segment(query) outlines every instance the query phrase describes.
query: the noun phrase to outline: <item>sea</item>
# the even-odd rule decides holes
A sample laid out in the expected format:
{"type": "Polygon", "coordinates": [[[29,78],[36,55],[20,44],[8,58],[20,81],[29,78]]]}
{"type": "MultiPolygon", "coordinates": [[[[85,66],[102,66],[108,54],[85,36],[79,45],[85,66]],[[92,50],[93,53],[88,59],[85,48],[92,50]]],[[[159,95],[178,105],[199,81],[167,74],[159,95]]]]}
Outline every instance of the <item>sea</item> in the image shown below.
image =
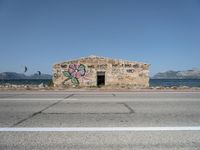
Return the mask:
{"type": "Polygon", "coordinates": [[[2,80],[1,78],[0,83],[0,85],[14,84],[15,85],[38,85],[42,83],[45,85],[49,85],[50,84],[52,80],[50,79],[18,79],[6,80],[2,80]]]}
{"type": "MultiPolygon", "coordinates": [[[[150,82],[150,87],[155,87],[159,86],[166,87],[171,87],[175,86],[178,87],[182,86],[195,87],[200,87],[200,79],[150,79],[149,84],[150,82]]],[[[19,85],[38,85],[42,83],[45,85],[49,85],[50,84],[52,80],[50,79],[19,79],[15,79],[13,80],[0,80],[0,85],[12,84],[19,85]]]]}
{"type": "Polygon", "coordinates": [[[164,87],[172,87],[174,86],[179,87],[183,86],[194,87],[200,87],[200,79],[150,79],[149,83],[151,87],[161,86],[164,87]]]}

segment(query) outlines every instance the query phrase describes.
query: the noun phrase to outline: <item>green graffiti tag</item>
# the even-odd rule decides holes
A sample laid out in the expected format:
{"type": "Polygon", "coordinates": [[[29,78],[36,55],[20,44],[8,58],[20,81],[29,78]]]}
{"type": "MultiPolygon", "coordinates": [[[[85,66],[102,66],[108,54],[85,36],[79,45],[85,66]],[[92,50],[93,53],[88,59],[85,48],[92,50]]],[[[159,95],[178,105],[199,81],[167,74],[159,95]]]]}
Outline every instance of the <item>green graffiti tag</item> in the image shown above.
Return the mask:
{"type": "Polygon", "coordinates": [[[69,71],[63,71],[63,75],[68,78],[65,80],[64,80],[63,84],[65,85],[68,80],[72,80],[71,81],[74,86],[78,86],[79,85],[79,81],[78,79],[85,75],[86,69],[85,70],[85,65],[81,64],[70,64],[68,70],[69,71]]]}

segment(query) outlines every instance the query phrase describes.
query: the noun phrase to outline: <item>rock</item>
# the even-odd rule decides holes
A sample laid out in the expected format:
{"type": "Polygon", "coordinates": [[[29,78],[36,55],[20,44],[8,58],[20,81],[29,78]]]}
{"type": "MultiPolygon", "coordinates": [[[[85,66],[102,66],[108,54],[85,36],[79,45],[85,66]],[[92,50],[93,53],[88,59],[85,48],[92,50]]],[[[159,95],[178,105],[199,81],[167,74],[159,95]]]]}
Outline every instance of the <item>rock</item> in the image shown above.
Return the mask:
{"type": "Polygon", "coordinates": [[[29,85],[25,85],[24,87],[26,90],[30,90],[30,89],[29,85]]]}
{"type": "Polygon", "coordinates": [[[45,87],[43,83],[42,83],[37,86],[40,88],[44,88],[45,87]]]}
{"type": "Polygon", "coordinates": [[[161,89],[161,87],[160,86],[156,86],[155,89],[161,89]]]}
{"type": "Polygon", "coordinates": [[[16,85],[11,85],[12,88],[18,88],[18,86],[16,85]]]}
{"type": "Polygon", "coordinates": [[[172,86],[171,89],[178,89],[178,87],[174,86],[172,86]]]}
{"type": "Polygon", "coordinates": [[[180,89],[189,89],[191,87],[185,86],[181,86],[180,89]]]}

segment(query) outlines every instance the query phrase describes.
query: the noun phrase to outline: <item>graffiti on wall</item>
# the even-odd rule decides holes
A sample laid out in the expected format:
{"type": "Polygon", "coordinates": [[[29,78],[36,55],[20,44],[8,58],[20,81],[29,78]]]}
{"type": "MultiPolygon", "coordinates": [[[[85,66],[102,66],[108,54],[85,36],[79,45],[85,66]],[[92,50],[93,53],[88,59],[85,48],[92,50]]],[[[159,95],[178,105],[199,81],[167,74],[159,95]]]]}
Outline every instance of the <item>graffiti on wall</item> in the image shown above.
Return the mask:
{"type": "Polygon", "coordinates": [[[78,86],[79,85],[79,81],[78,79],[84,76],[85,76],[86,71],[85,66],[86,65],[80,64],[70,64],[68,68],[68,71],[63,71],[63,75],[68,78],[64,80],[63,84],[65,85],[68,80],[71,80],[71,82],[74,86],[78,86]]]}

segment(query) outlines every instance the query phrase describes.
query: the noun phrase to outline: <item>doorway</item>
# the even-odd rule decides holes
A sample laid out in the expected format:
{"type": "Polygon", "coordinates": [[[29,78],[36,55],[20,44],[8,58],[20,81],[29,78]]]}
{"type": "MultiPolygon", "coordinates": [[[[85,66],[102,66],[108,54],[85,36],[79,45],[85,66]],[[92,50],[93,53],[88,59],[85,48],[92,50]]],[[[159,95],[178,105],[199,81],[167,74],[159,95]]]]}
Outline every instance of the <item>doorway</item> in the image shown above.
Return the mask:
{"type": "Polygon", "coordinates": [[[105,72],[97,72],[97,86],[101,86],[105,85],[105,72]]]}

